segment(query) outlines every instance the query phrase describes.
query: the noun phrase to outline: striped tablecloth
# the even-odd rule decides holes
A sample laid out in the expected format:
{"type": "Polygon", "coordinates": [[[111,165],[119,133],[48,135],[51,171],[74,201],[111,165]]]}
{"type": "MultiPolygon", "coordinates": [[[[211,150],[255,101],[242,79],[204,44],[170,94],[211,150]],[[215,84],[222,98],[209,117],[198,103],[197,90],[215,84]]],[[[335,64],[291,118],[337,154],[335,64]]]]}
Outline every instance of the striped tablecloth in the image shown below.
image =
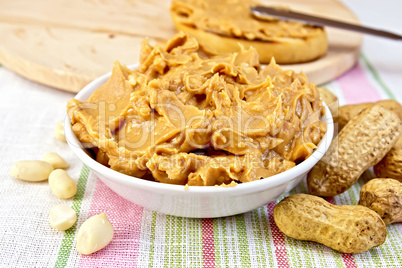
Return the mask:
{"type": "MultiPolygon", "coordinates": [[[[74,95],[46,87],[24,79],[0,66],[0,140],[0,267],[402,267],[402,223],[393,224],[387,227],[389,236],[383,245],[361,254],[341,254],[317,243],[296,240],[283,235],[275,224],[272,213],[276,204],[287,195],[306,191],[306,185],[303,181],[289,193],[266,205],[250,212],[231,217],[212,219],[190,219],[171,216],[149,211],[122,198],[109,189],[76,158],[67,145],[53,138],[53,128],[65,115],[65,102],[74,95]],[[43,154],[51,151],[57,152],[71,164],[68,172],[78,183],[78,194],[71,200],[59,200],[51,194],[47,182],[29,183],[16,180],[7,172],[15,161],[26,159],[41,159],[43,154]],[[75,239],[78,228],[87,218],[104,211],[115,229],[113,241],[104,249],[89,256],[82,256],[76,252],[75,239]],[[57,203],[71,206],[77,212],[78,221],[72,228],[64,232],[52,229],[48,222],[48,210],[57,203]]],[[[357,65],[347,73],[325,86],[338,96],[341,104],[376,101],[382,99],[395,99],[402,102],[402,79],[398,78],[402,71],[402,54],[386,50],[395,44],[377,45],[383,42],[369,38],[363,47],[363,52],[357,65]],[[383,62],[384,56],[389,62],[383,62]],[[381,58],[378,53],[385,53],[381,58]]],[[[357,204],[361,187],[373,175],[367,171],[358,182],[345,193],[327,200],[334,204],[357,204]]]]}
{"type": "MultiPolygon", "coordinates": [[[[129,202],[116,194],[107,187],[69,152],[67,145],[53,138],[52,130],[57,120],[62,119],[64,93],[60,92],[60,106],[37,107],[28,103],[35,102],[35,95],[29,85],[40,91],[48,91],[48,89],[23,79],[3,68],[0,72],[0,81],[6,82],[15,81],[14,86],[24,85],[27,89],[22,97],[21,104],[6,113],[7,104],[1,111],[0,133],[2,138],[1,157],[1,174],[0,213],[1,217],[0,234],[0,267],[158,267],[351,267],[396,267],[402,264],[402,224],[394,224],[388,227],[388,238],[383,245],[361,254],[342,254],[316,243],[295,240],[282,234],[273,221],[273,208],[286,195],[307,191],[304,181],[289,193],[266,205],[253,211],[231,217],[212,219],[192,219],[170,216],[146,210],[139,206],[129,202]],[[73,164],[68,173],[78,181],[78,191],[73,200],[61,201],[51,195],[47,183],[28,183],[15,180],[7,172],[13,162],[22,159],[39,159],[46,151],[56,151],[73,164]],[[114,239],[106,248],[89,256],[80,256],[75,249],[75,239],[78,227],[89,217],[104,211],[115,229],[114,239]],[[77,213],[78,221],[73,227],[65,232],[59,232],[50,228],[47,217],[50,207],[60,203],[71,205],[77,213]],[[15,122],[30,126],[19,128],[15,122]],[[30,148],[25,142],[26,138],[32,142],[30,148]],[[25,109],[25,113],[21,114],[18,109],[25,109]]],[[[342,103],[366,102],[395,97],[367,61],[363,54],[358,65],[345,75],[326,85],[329,89],[338,95],[342,103]]],[[[327,200],[335,204],[357,204],[361,187],[372,175],[368,172],[347,192],[327,200]]]]}

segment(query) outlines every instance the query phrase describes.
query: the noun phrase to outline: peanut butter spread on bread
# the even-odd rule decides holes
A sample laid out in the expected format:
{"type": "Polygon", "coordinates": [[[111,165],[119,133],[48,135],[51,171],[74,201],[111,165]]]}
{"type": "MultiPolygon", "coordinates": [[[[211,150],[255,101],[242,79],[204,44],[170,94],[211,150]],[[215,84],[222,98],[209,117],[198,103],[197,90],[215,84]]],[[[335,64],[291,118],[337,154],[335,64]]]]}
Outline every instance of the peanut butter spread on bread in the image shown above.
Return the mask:
{"type": "Polygon", "coordinates": [[[284,64],[290,64],[313,61],[319,58],[326,54],[328,47],[328,41],[324,28],[291,21],[269,18],[263,20],[257,19],[251,15],[250,6],[260,4],[256,1],[248,0],[173,0],[171,8],[171,17],[176,28],[196,38],[200,44],[209,54],[214,55],[237,52],[241,53],[242,48],[247,49],[251,47],[255,48],[259,55],[259,59],[261,63],[269,63],[273,57],[277,63],[284,64]]]}
{"type": "Polygon", "coordinates": [[[282,69],[273,61],[263,69],[260,65],[256,51],[252,48],[228,55],[208,56],[195,39],[183,33],[179,33],[163,46],[151,46],[144,40],[138,69],[132,71],[116,62],[110,79],[98,89],[84,102],[73,99],[68,102],[67,108],[74,133],[83,144],[97,153],[96,159],[112,169],[125,174],[165,183],[195,186],[230,185],[258,180],[286,171],[310,156],[326,132],[326,126],[319,118],[325,113],[315,83],[309,83],[305,75],[282,69]]]}
{"type": "Polygon", "coordinates": [[[274,18],[264,21],[253,18],[249,10],[250,6],[261,4],[259,2],[250,0],[173,0],[171,10],[173,17],[180,23],[189,27],[229,37],[260,41],[275,41],[279,38],[293,38],[304,39],[322,34],[323,28],[292,21],[279,20],[274,18]]]}

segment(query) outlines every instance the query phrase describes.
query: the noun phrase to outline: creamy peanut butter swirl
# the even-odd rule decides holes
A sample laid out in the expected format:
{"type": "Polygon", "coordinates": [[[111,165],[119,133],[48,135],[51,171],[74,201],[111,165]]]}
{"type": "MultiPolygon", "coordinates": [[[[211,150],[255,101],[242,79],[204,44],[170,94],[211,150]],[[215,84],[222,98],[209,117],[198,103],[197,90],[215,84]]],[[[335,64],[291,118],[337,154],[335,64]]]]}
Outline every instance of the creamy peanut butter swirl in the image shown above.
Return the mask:
{"type": "Polygon", "coordinates": [[[309,157],[326,132],[326,126],[320,119],[324,112],[317,88],[314,83],[309,83],[305,75],[282,69],[273,62],[264,68],[260,66],[257,53],[253,48],[229,55],[211,56],[205,55],[196,40],[180,32],[164,46],[152,46],[143,41],[139,68],[132,71],[116,62],[110,79],[98,89],[84,103],[72,98],[67,106],[73,130],[80,141],[97,152],[97,160],[115,170],[129,175],[174,184],[207,186],[250,182],[271,176],[289,169],[309,157]]]}

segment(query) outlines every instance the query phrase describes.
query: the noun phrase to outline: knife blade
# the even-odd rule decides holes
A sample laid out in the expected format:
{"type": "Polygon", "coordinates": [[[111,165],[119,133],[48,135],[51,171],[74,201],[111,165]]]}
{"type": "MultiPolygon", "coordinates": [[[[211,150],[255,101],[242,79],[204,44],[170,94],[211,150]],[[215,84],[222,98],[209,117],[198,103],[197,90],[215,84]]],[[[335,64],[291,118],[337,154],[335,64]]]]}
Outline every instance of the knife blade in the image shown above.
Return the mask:
{"type": "Polygon", "coordinates": [[[265,6],[260,6],[251,6],[250,9],[252,14],[258,19],[267,20],[267,17],[273,17],[286,20],[292,20],[301,22],[306,23],[317,26],[326,26],[368,34],[388,38],[395,40],[402,40],[402,36],[397,34],[382,30],[375,29],[363,26],[330,19],[321,17],[314,16],[306,14],[285,9],[278,8],[265,6]]]}

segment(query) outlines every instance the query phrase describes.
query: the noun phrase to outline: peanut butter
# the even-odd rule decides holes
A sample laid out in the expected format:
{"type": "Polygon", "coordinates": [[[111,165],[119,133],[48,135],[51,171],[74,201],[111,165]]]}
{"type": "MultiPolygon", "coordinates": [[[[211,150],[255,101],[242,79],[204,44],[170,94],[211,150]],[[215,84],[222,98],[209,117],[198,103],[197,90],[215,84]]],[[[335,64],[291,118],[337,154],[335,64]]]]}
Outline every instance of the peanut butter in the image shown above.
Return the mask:
{"type": "MultiPolygon", "coordinates": [[[[328,48],[328,42],[324,28],[293,21],[282,20],[274,18],[264,17],[264,19],[257,19],[250,13],[250,6],[261,5],[255,0],[173,0],[172,5],[170,10],[172,19],[176,28],[196,38],[202,47],[210,54],[216,55],[228,53],[241,53],[241,47],[247,49],[251,47],[255,48],[259,55],[260,62],[265,63],[269,63],[274,56],[275,61],[281,64],[291,64],[311,61],[317,59],[325,54],[328,48]]],[[[278,8],[289,9],[286,7],[276,7],[278,8]]]]}
{"type": "Polygon", "coordinates": [[[326,126],[320,119],[324,112],[317,88],[314,83],[309,83],[305,75],[282,69],[273,61],[263,69],[260,65],[256,51],[252,48],[228,55],[208,56],[194,39],[180,32],[163,46],[150,46],[145,39],[142,45],[140,64],[137,70],[130,70],[116,62],[110,79],[93,93],[84,103],[72,98],[68,103],[67,108],[74,133],[83,144],[96,152],[98,161],[121,173],[165,183],[195,186],[230,185],[258,180],[286,171],[310,156],[326,132],[326,126]]]}
{"type": "Polygon", "coordinates": [[[322,34],[322,28],[293,21],[288,21],[271,18],[263,21],[254,19],[249,10],[250,6],[261,5],[258,1],[248,0],[188,0],[173,0],[171,10],[176,16],[180,23],[192,28],[210,32],[220,35],[250,40],[275,42],[280,38],[289,38],[304,39],[322,34]]]}

